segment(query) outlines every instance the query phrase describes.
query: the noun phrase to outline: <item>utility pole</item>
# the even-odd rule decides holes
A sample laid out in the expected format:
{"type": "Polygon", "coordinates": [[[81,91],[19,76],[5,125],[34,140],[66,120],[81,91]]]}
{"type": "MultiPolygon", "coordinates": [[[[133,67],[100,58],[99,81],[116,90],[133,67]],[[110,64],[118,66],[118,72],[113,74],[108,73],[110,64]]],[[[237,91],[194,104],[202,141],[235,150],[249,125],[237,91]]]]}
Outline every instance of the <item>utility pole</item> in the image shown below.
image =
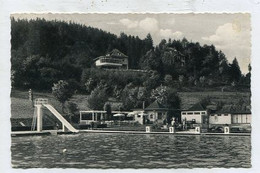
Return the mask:
{"type": "Polygon", "coordinates": [[[29,97],[28,95],[29,99],[30,102],[31,100],[32,106],[33,107],[34,107],[33,100],[33,93],[32,89],[29,89],[28,93],[29,97]]]}

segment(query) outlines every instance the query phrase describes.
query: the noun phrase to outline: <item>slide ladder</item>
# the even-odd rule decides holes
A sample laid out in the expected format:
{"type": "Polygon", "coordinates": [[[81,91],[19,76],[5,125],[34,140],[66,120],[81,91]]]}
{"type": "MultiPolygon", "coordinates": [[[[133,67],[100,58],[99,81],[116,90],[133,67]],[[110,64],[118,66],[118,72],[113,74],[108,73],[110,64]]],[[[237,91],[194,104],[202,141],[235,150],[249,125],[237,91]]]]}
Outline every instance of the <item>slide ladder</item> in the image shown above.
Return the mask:
{"type": "Polygon", "coordinates": [[[58,119],[69,131],[74,132],[80,132],[72,126],[57,110],[52,106],[49,104],[43,104],[43,106],[45,106],[57,119],[58,117],[58,119]]]}

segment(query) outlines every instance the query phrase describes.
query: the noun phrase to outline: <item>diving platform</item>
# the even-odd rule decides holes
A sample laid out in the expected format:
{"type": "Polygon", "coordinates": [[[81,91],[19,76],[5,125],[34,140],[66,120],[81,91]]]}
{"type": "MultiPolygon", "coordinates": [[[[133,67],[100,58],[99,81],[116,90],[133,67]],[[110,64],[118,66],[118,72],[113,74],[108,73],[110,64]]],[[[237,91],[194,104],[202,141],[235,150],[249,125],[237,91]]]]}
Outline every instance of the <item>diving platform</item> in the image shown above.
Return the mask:
{"type": "Polygon", "coordinates": [[[62,124],[62,130],[63,132],[70,131],[76,133],[79,131],[73,127],[52,105],[49,104],[48,99],[44,98],[36,98],[34,102],[35,109],[34,114],[32,125],[32,129],[30,130],[34,131],[35,129],[36,123],[37,125],[37,132],[42,132],[42,127],[43,117],[42,110],[43,108],[47,108],[62,124]]]}

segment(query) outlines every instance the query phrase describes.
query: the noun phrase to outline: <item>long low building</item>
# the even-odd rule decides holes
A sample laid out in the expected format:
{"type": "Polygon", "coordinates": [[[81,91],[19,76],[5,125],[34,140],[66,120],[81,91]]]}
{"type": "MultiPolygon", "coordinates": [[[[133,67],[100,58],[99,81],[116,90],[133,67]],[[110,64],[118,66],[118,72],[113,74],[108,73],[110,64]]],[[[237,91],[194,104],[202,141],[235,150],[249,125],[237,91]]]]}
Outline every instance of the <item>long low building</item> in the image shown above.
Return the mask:
{"type": "Polygon", "coordinates": [[[181,113],[182,121],[189,122],[193,124],[200,125],[201,127],[206,126],[204,127],[220,126],[229,125],[238,126],[251,125],[251,112],[249,109],[245,108],[241,110],[234,109],[232,105],[226,105],[222,107],[222,109],[213,111],[209,108],[208,107],[201,104],[202,103],[197,103],[187,110],[183,110],[181,113]]]}
{"type": "Polygon", "coordinates": [[[211,114],[210,113],[209,122],[212,125],[222,125],[227,124],[240,125],[251,124],[251,111],[248,109],[240,110],[236,110],[232,108],[232,105],[227,105],[229,106],[224,106],[221,110],[211,114]]]}

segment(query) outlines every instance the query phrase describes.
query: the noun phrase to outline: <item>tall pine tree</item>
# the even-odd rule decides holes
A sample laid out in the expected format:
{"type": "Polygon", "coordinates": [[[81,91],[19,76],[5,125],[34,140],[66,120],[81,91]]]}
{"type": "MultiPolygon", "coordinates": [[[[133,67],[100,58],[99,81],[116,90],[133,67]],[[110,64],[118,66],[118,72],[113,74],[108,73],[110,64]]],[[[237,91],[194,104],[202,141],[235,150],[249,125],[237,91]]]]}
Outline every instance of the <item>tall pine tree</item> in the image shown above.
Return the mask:
{"type": "Polygon", "coordinates": [[[230,76],[230,80],[232,81],[239,82],[239,79],[240,81],[242,75],[241,72],[238,62],[236,58],[233,59],[235,60],[233,60],[231,65],[230,66],[230,70],[229,72],[230,76]]]}

